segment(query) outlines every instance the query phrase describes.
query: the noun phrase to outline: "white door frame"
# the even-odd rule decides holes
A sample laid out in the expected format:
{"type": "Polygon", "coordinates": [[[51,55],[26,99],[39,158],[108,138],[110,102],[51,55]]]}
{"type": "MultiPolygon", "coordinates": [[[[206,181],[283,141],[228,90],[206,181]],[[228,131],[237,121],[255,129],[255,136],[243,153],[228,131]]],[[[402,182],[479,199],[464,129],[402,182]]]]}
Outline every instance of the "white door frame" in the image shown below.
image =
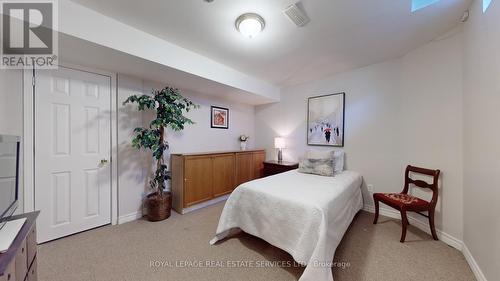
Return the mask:
{"type": "MultiPolygon", "coordinates": [[[[34,140],[34,115],[35,105],[33,89],[34,82],[33,79],[33,70],[25,70],[23,73],[23,127],[24,159],[23,163],[24,179],[24,212],[30,212],[35,210],[35,188],[34,177],[35,153],[34,149],[35,145],[34,140]]],[[[111,84],[110,92],[111,94],[111,145],[111,157],[110,161],[111,165],[111,224],[115,226],[118,222],[118,165],[117,161],[118,151],[118,142],[117,137],[118,133],[117,120],[118,109],[117,98],[116,73],[113,73],[91,68],[65,63],[60,63],[59,66],[75,70],[93,73],[109,77],[111,84]]]]}

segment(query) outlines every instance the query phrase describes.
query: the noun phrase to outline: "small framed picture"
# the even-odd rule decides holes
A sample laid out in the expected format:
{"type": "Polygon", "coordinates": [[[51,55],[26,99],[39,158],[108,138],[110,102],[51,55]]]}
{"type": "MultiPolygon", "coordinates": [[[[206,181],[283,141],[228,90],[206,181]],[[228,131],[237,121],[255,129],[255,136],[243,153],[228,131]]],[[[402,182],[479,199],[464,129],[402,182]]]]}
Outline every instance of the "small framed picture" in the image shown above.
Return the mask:
{"type": "Polygon", "coordinates": [[[229,125],[229,109],[215,106],[211,106],[211,128],[226,129],[228,129],[229,125]]]}

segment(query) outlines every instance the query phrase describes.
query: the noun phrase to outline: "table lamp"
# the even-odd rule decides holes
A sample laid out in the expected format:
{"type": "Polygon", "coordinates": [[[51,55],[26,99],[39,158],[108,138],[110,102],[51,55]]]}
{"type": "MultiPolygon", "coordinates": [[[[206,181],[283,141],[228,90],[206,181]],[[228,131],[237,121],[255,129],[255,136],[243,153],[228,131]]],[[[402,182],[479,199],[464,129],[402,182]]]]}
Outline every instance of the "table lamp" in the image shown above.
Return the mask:
{"type": "Polygon", "coordinates": [[[285,139],[280,137],[276,137],[274,140],[274,145],[277,150],[278,148],[278,162],[282,162],[283,160],[282,151],[285,147],[285,139]]]}

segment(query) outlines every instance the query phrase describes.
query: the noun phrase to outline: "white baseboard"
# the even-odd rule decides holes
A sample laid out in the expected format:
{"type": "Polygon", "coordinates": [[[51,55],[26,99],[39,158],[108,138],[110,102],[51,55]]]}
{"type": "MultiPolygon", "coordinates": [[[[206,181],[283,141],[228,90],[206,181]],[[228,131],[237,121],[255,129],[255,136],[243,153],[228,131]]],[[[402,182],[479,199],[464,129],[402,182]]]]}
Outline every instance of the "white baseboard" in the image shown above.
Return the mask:
{"type": "Polygon", "coordinates": [[[462,252],[471,269],[475,276],[477,280],[478,281],[487,281],[486,277],[485,276],[478,265],[476,261],[469,250],[465,244],[464,243],[462,252]]]}
{"type": "MultiPolygon", "coordinates": [[[[462,252],[473,273],[478,281],[488,281],[465,244],[460,240],[447,233],[444,232],[438,229],[435,229],[439,239],[450,246],[453,247],[462,252]]],[[[427,233],[430,234],[430,229],[428,223],[426,223],[409,216],[408,219],[410,223],[414,226],[427,233]]],[[[381,206],[379,210],[379,214],[388,217],[397,219],[401,219],[401,216],[399,212],[393,209],[385,208],[381,206]]],[[[364,205],[363,211],[364,210],[371,213],[375,212],[374,205],[364,205]]]]}
{"type": "MultiPolygon", "coordinates": [[[[182,214],[186,214],[193,211],[224,201],[228,199],[229,195],[229,194],[195,205],[192,206],[183,210],[182,214]]],[[[118,224],[121,224],[133,221],[139,219],[143,217],[142,213],[139,211],[121,216],[118,217],[118,224]]]]}
{"type": "MultiPolygon", "coordinates": [[[[458,239],[451,235],[438,229],[435,229],[439,239],[450,246],[455,248],[461,252],[463,248],[463,242],[459,239],[458,239]]],[[[422,221],[414,218],[415,217],[408,216],[408,219],[411,225],[412,225],[429,234],[431,234],[430,228],[428,223],[422,221]]],[[[401,219],[400,212],[393,209],[385,208],[381,206],[379,210],[380,215],[388,217],[397,219],[401,219]]],[[[376,212],[373,205],[365,205],[363,209],[368,212],[372,213],[376,212]]]]}
{"type": "Polygon", "coordinates": [[[142,217],[142,213],[138,211],[133,213],[132,213],[121,216],[118,217],[118,224],[121,224],[133,221],[141,218],[142,217]]]}

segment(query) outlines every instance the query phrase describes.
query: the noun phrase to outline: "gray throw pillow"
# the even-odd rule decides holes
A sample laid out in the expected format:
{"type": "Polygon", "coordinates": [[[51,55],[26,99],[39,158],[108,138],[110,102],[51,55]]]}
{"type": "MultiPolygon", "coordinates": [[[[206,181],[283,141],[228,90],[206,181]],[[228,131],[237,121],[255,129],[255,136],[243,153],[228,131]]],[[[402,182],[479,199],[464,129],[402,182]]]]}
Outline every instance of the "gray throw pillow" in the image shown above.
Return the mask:
{"type": "Polygon", "coordinates": [[[333,170],[334,163],[332,159],[305,159],[300,161],[298,171],[303,173],[320,175],[323,176],[327,176],[331,177],[334,176],[334,168],[333,170]]]}

